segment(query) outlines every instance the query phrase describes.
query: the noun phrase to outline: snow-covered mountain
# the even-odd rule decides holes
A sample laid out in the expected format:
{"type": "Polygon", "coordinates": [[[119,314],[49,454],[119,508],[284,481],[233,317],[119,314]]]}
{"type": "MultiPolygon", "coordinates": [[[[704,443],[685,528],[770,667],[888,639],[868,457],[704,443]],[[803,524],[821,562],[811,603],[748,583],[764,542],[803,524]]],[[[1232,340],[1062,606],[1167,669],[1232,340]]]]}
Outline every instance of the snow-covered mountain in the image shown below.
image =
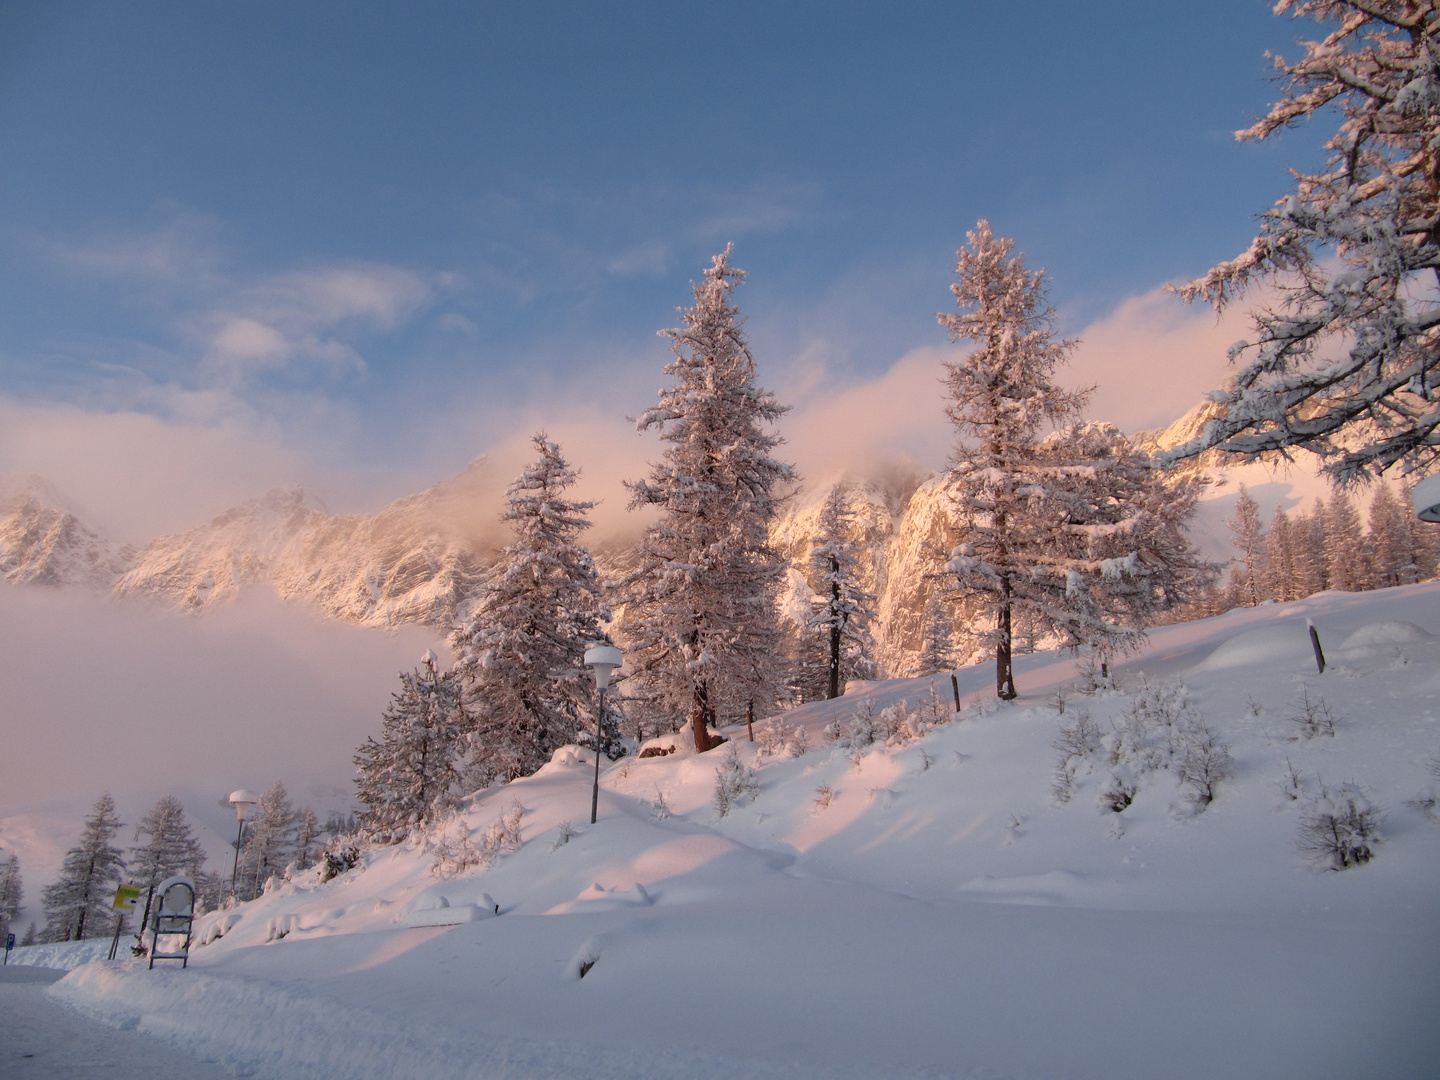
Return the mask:
{"type": "Polygon", "coordinates": [[[488,496],[492,483],[482,457],[461,474],[417,494],[401,498],[375,514],[332,515],[310,501],[300,489],[279,489],[223,512],[207,524],[155,539],[140,549],[117,548],[70,511],[57,509],[28,491],[0,501],[0,573],[15,584],[76,585],[151,598],[196,613],[252,587],[269,587],[284,599],[308,603],[325,616],[378,626],[417,624],[447,627],[475,589],[488,553],[500,539],[499,530],[473,525],[474,515],[463,511],[479,492],[488,496]]]}

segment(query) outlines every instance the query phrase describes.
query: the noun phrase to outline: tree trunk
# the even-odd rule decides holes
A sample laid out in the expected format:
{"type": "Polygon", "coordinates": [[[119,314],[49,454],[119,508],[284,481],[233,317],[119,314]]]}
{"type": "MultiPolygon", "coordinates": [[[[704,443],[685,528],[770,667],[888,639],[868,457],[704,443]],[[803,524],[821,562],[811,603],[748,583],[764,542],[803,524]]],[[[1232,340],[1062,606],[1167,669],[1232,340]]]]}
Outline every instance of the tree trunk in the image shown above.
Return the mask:
{"type": "Polygon", "coordinates": [[[997,628],[999,635],[996,658],[997,696],[1003,700],[1013,700],[1017,695],[1013,678],[1012,657],[1010,589],[1008,576],[1002,579],[1002,603],[997,616],[997,628]]]}
{"type": "Polygon", "coordinates": [[[694,695],[690,717],[691,726],[697,754],[705,752],[710,748],[706,722],[707,718],[707,712],[703,689],[698,683],[694,689],[694,695]]]}

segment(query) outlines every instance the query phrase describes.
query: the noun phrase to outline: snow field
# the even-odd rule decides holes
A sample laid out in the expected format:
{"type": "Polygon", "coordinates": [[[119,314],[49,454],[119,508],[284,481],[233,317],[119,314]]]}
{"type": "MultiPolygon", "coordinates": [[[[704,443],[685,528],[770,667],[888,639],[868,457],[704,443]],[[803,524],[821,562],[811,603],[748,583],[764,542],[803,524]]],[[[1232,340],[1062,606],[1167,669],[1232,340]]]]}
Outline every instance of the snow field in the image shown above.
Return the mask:
{"type": "MultiPolygon", "coordinates": [[[[841,700],[804,706],[779,718],[784,735],[807,731],[808,752],[767,754],[738,727],[719,750],[646,759],[624,758],[603,771],[599,823],[588,825],[590,755],[567,748],[534,776],[480,793],[463,819],[473,839],[518,804],[521,846],[484,870],[441,880],[417,843],[367,853],[363,867],[321,886],[305,878],[203,922],[189,971],[105,962],[82,965],[50,991],[101,1021],[152,1032],[225,1067],[272,1077],[483,1077],[614,1076],[1417,1077],[1433,1075],[1440,1001],[1440,827],[1423,808],[1440,736],[1440,583],[1360,594],[1328,594],[1155,631],[1144,655],[1117,668],[1118,689],[1054,698],[1075,673],[1066,657],[1019,657],[1020,700],[1007,706],[980,705],[993,690],[992,665],[959,671],[962,717],[900,746],[834,747],[821,732],[868,701],[875,715],[902,700],[925,706],[930,679],[858,684],[841,700]],[[1069,802],[1053,795],[1059,727],[1085,709],[1103,734],[1125,719],[1143,689],[1184,682],[1184,701],[1228,746],[1234,769],[1203,810],[1187,798],[1171,767],[1128,770],[1137,791],[1122,813],[1102,811],[1099,798],[1117,771],[1099,749],[1076,767],[1069,802]],[[1387,812],[1374,861],[1341,874],[1317,868],[1296,847],[1305,798],[1349,780],[1387,812]],[[732,750],[759,785],[719,816],[714,801],[717,775],[732,750]],[[1303,693],[1331,708],[1336,733],[1306,738],[1291,718],[1303,693]],[[485,905],[489,896],[501,914],[450,926],[409,926],[430,911],[485,905]],[[1304,635],[1306,617],[1318,626],[1331,668],[1318,676],[1304,635]],[[1298,800],[1284,790],[1292,772],[1300,777],[1298,800]]],[[[24,949],[11,962],[61,962],[24,949]]]]}

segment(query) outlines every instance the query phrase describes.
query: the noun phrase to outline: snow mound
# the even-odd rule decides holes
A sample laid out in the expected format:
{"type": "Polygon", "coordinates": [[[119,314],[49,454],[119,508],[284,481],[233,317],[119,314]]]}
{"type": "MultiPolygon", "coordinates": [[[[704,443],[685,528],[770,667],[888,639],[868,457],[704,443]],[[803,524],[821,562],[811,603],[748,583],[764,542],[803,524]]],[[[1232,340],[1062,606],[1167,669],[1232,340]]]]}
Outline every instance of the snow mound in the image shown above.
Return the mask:
{"type": "Polygon", "coordinates": [[[1437,636],[1411,622],[1396,621],[1367,624],[1347,637],[1340,645],[1341,650],[1390,645],[1397,645],[1418,642],[1433,642],[1437,636]]]}
{"type": "Polygon", "coordinates": [[[1315,663],[1313,649],[1306,624],[1303,620],[1285,620],[1269,623],[1262,627],[1241,633],[1223,642],[1204,660],[1191,670],[1198,672],[1215,671],[1264,664],[1279,668],[1314,671],[1315,663]]]}

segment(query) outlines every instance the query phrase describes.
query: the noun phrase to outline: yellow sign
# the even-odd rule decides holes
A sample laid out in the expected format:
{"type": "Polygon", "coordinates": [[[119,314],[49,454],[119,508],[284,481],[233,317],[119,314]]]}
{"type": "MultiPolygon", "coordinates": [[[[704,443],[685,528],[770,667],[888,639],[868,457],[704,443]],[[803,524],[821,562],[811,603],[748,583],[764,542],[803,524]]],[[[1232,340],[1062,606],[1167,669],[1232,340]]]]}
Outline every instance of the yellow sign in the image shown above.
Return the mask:
{"type": "Polygon", "coordinates": [[[137,885],[122,885],[118,886],[112,907],[121,910],[132,911],[136,909],[141,890],[137,885]]]}

